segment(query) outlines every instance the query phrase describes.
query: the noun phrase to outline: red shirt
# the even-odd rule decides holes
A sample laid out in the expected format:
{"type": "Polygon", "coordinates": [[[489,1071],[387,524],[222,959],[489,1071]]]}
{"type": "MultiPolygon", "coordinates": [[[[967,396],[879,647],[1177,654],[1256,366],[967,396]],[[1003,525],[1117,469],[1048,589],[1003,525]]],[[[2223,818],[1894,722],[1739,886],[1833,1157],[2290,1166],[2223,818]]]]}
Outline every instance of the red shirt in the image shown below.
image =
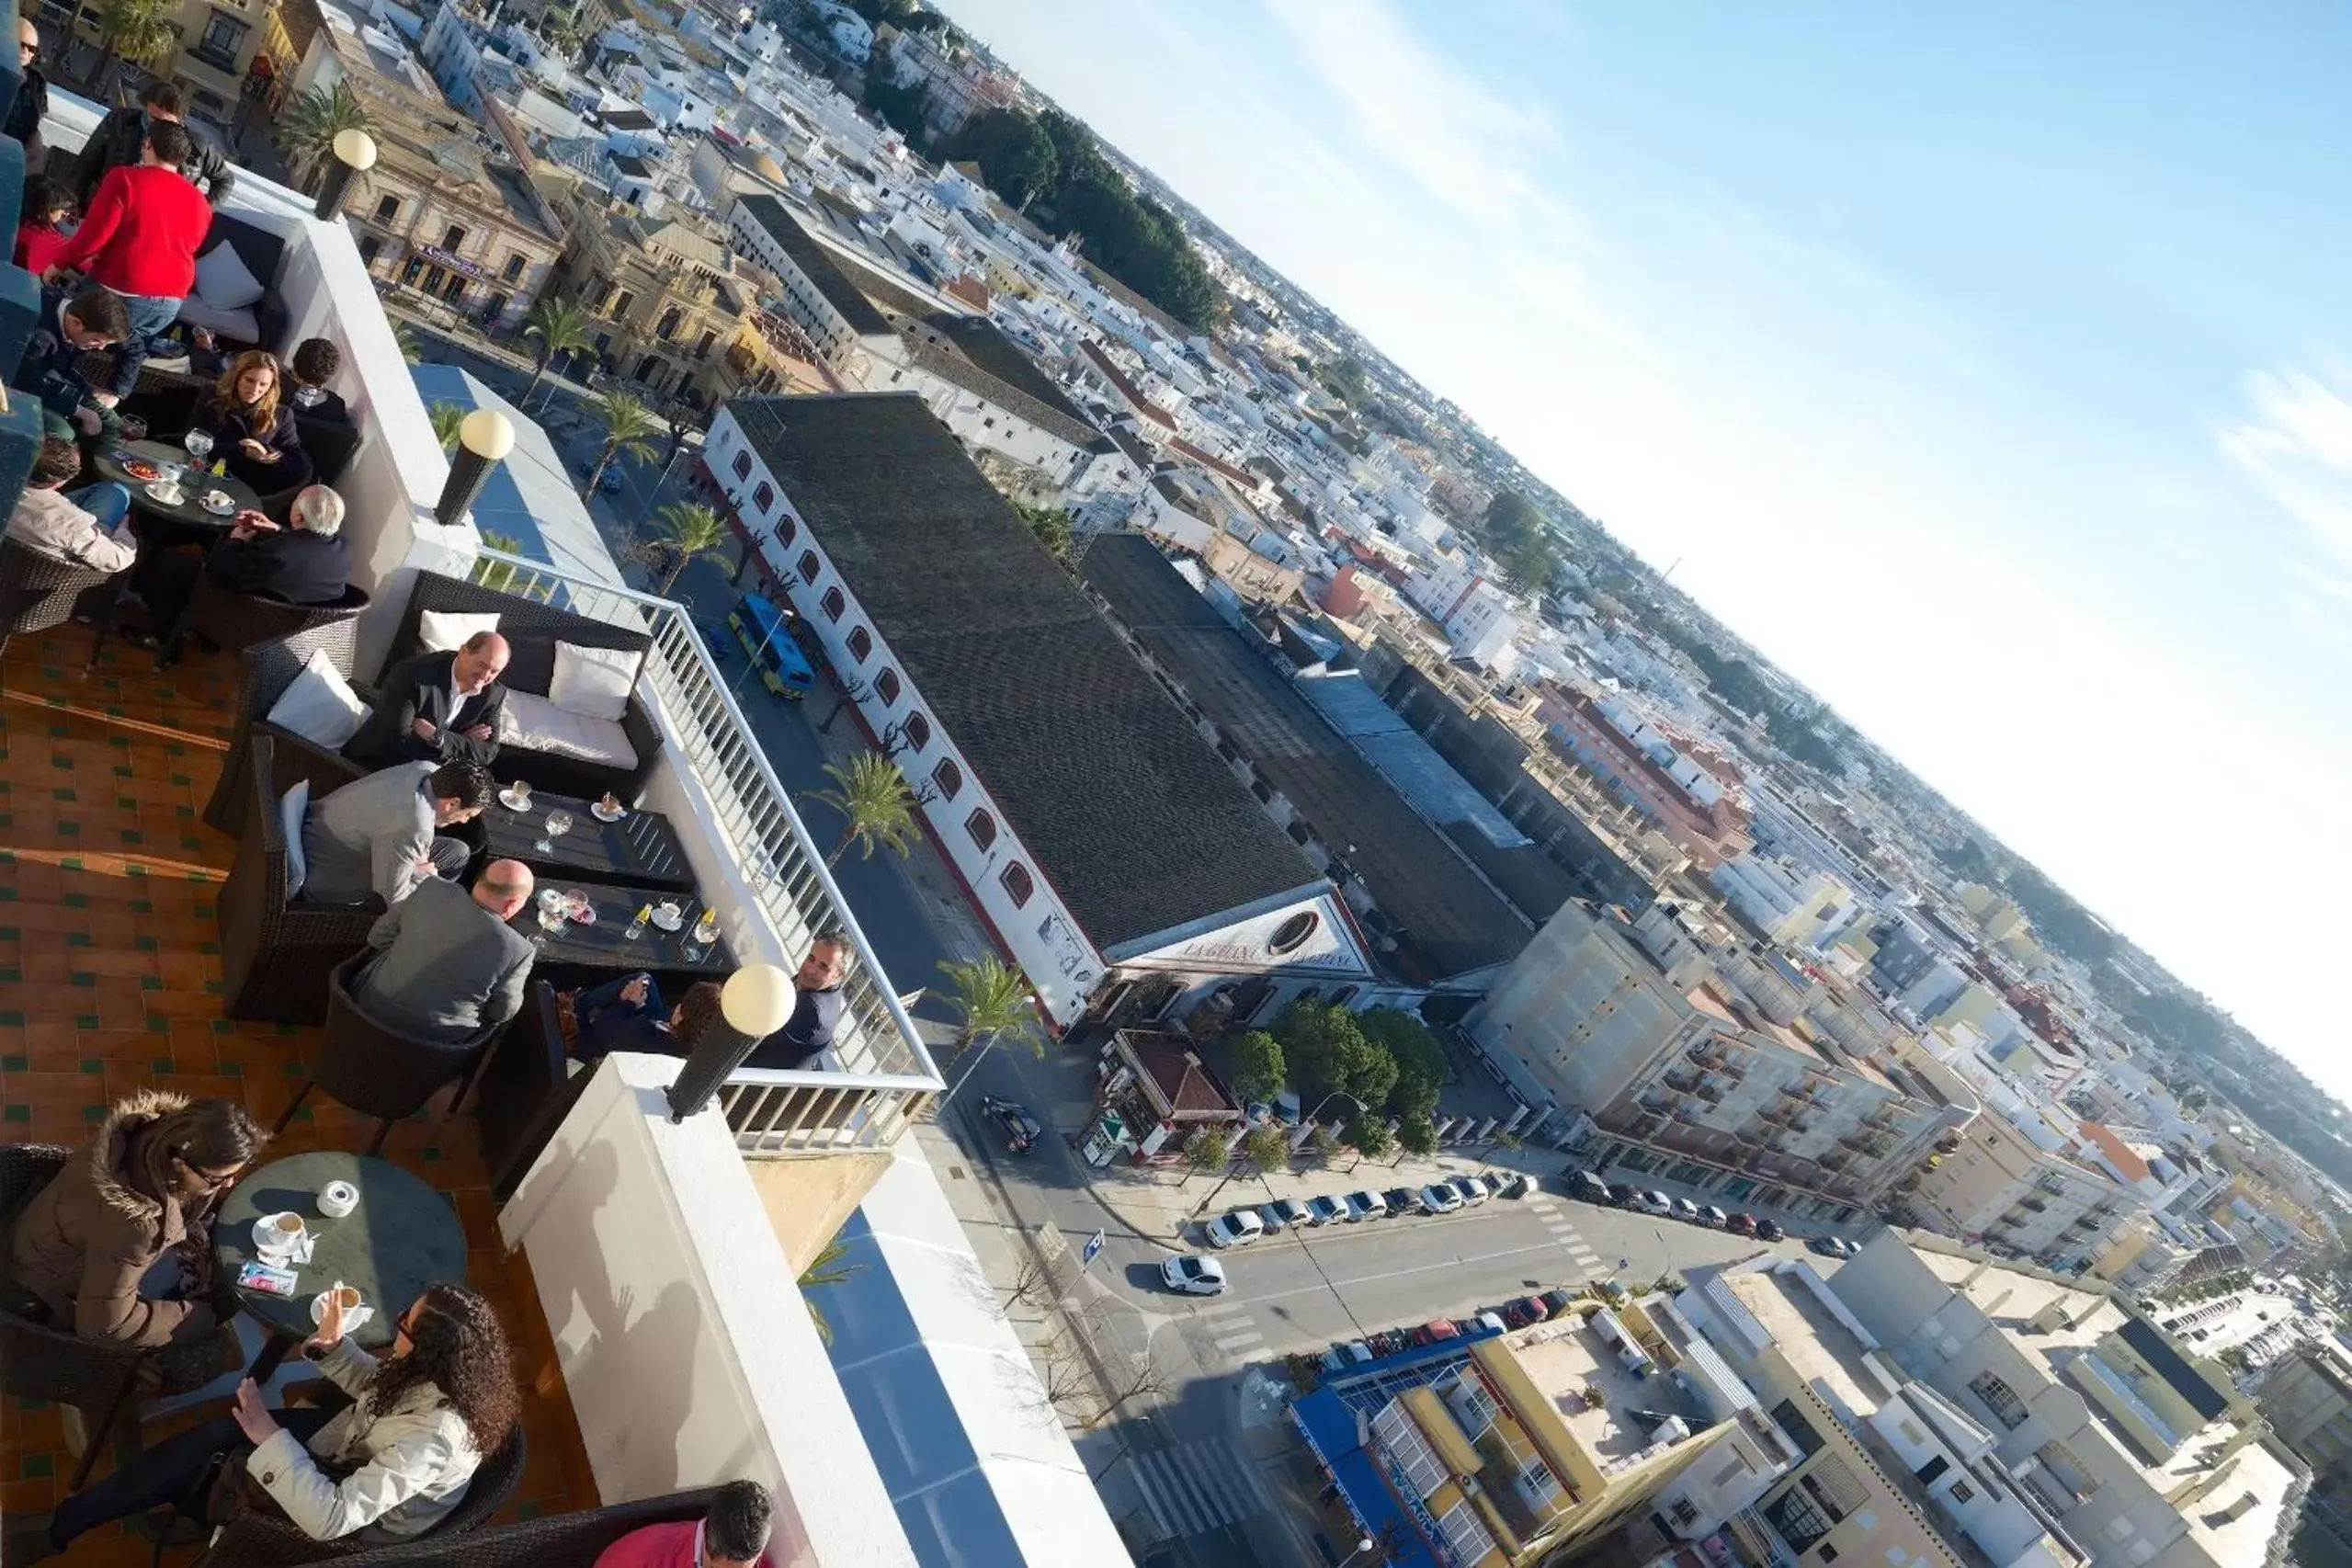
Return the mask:
{"type": "Polygon", "coordinates": [[[109,171],[100,182],[77,233],[52,261],[88,274],[93,280],[122,294],[183,299],[194,289],[196,255],[210,232],[213,213],[207,199],[177,171],[161,166],[122,165],[109,171]]]}
{"type": "Polygon", "coordinates": [[[72,236],[62,230],[51,228],[40,228],[27,224],[17,230],[15,243],[14,262],[17,267],[39,278],[71,241],[72,236]]]}
{"type": "MultiPolygon", "coordinates": [[[[701,1521],[692,1520],[645,1527],[624,1536],[605,1550],[596,1560],[593,1568],[699,1568],[701,1521]]],[[[759,1561],[760,1568],[772,1568],[772,1556],[765,1551],[759,1561]]]]}

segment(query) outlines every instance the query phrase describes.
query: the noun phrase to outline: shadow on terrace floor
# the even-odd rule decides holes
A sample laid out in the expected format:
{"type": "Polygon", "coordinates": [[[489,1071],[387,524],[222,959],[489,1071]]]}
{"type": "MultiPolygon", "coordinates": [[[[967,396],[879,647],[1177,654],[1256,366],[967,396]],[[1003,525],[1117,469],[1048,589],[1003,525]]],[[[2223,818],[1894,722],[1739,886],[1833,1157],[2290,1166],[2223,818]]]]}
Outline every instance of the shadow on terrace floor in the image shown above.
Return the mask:
{"type": "MultiPolygon", "coordinates": [[[[194,656],[173,672],[153,672],[148,655],[119,646],[85,679],[86,630],[70,627],[11,641],[0,664],[0,1141],[80,1144],[109,1102],[144,1085],[242,1098],[266,1125],[283,1113],[315,1030],[225,1019],[213,901],[232,858],[232,843],[200,821],[224,755],[234,669],[228,658],[194,656]]],[[[470,1239],[469,1280],[498,1304],[517,1349],[530,1460],[507,1518],[597,1506],[594,1484],[523,1258],[502,1254],[472,1121],[460,1116],[436,1131],[419,1119],[394,1129],[385,1154],[449,1195],[470,1239]]],[[[62,1437],[58,1409],[0,1400],[0,1513],[49,1508],[74,1466],[62,1437]]],[[[318,1095],[272,1148],[273,1155],[314,1147],[363,1148],[370,1125],[318,1095]]],[[[96,1531],[60,1562],[68,1566],[145,1563],[150,1543],[125,1529],[96,1531]]],[[[150,1424],[150,1439],[175,1423],[150,1424]]]]}

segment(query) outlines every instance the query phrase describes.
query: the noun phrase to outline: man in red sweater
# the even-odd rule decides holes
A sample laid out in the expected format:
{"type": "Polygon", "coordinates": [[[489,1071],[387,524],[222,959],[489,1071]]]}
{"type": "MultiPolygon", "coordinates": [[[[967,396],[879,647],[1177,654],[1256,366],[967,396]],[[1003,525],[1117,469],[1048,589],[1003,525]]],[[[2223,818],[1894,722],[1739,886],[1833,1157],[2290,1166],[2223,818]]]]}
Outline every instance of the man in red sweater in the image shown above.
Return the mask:
{"type": "Polygon", "coordinates": [[[652,1526],[631,1532],[616,1541],[599,1555],[592,1568],[773,1568],[766,1551],[771,1530],[773,1506],[768,1491],[755,1483],[738,1480],[720,1489],[705,1519],[652,1526]]]}
{"type": "Polygon", "coordinates": [[[131,391],[153,340],[170,327],[196,279],[195,258],[210,231],[213,212],[208,199],[179,171],[188,153],[187,131],[176,122],[158,121],[147,129],[139,165],[111,169],[100,182],[78,231],[52,263],[43,281],[56,286],[65,272],[79,271],[120,298],[130,317],[130,335],[116,357],[116,371],[109,388],[97,394],[107,407],[131,391]]]}

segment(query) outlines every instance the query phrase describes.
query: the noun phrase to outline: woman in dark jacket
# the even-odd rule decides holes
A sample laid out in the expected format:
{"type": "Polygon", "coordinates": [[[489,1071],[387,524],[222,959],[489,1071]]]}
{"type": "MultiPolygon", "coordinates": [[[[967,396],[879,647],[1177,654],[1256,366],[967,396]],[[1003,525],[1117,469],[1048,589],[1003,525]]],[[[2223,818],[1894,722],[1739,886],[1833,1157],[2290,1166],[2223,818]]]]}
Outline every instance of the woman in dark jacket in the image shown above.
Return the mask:
{"type": "Polygon", "coordinates": [[[221,1369],[211,1292],[210,1221],[221,1200],[267,1139],[243,1106],[226,1099],[190,1100],[177,1094],[148,1090],[115,1106],[95,1136],[19,1213],[8,1242],[11,1303],[79,1337],[154,1348],[164,1382],[169,1387],[199,1387],[221,1369]],[[176,1294],[152,1294],[151,1271],[170,1254],[176,1255],[181,1275],[176,1294]]]}
{"type": "Polygon", "coordinates": [[[251,486],[258,495],[270,496],[299,487],[310,479],[310,463],[302,452],[291,409],[281,401],[282,377],[275,357],[264,350],[251,350],[239,354],[194,411],[190,426],[210,433],[216,444],[210,458],[226,463],[228,472],[251,486]]]}

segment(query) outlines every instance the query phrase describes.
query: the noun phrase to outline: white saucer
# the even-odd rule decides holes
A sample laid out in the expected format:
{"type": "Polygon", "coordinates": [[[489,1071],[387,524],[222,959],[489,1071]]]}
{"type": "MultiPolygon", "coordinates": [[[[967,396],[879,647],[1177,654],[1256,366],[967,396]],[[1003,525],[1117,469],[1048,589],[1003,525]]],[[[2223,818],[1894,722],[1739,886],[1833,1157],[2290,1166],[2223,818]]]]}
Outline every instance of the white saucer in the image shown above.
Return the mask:
{"type": "Polygon", "coordinates": [[[255,1249],[266,1261],[277,1267],[284,1267],[283,1259],[295,1249],[278,1240],[280,1234],[270,1223],[278,1215],[273,1213],[257,1219],[253,1226],[251,1235],[255,1249]]]}
{"type": "Polygon", "coordinates": [[[601,802],[590,805],[590,812],[597,820],[609,824],[619,822],[626,813],[625,808],[616,808],[608,815],[601,802]]]}
{"type": "Polygon", "coordinates": [[[184,492],[178,487],[159,480],[146,483],[144,489],[149,497],[167,506],[177,506],[185,504],[186,498],[184,492]]]}
{"type": "Polygon", "coordinates": [[[310,1304],[310,1312],[314,1325],[323,1324],[329,1292],[322,1291],[313,1296],[310,1304]]]}
{"type": "Polygon", "coordinates": [[[650,915],[651,923],[665,933],[675,933],[682,929],[685,924],[682,913],[669,921],[665,921],[657,908],[650,915]]]}
{"type": "Polygon", "coordinates": [[[199,504],[206,512],[215,516],[230,516],[237,510],[233,498],[224,492],[211,491],[199,500],[199,504]]]}
{"type": "Polygon", "coordinates": [[[508,809],[519,812],[528,812],[530,808],[527,801],[517,800],[509,790],[502,790],[498,795],[499,801],[508,809]]]}

